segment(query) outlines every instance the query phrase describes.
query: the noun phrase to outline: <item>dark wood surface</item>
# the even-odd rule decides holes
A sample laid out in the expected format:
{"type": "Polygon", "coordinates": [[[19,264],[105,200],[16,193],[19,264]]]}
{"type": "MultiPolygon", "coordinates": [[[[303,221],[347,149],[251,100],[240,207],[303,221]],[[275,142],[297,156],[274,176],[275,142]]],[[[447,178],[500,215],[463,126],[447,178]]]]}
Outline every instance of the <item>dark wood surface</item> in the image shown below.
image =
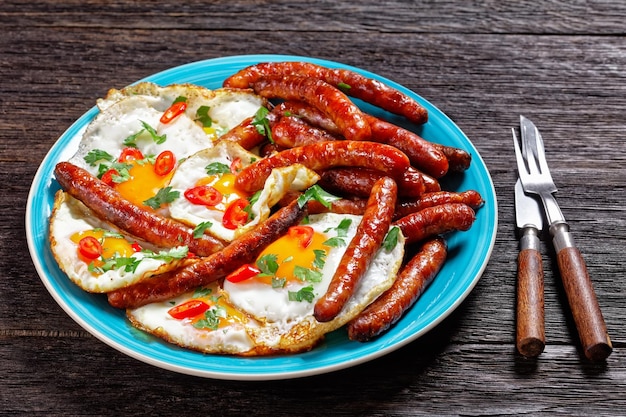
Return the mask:
{"type": "Polygon", "coordinates": [[[421,2],[397,1],[221,1],[209,2],[9,1],[0,4],[0,180],[2,187],[0,234],[0,414],[5,415],[183,415],[606,415],[626,415],[625,292],[626,182],[626,25],[626,4],[618,1],[421,2]],[[148,75],[181,64],[214,57],[259,53],[304,55],[344,62],[383,75],[419,93],[448,114],[475,144],[491,171],[499,201],[499,231],[490,264],[473,292],[451,316],[424,337],[380,359],[335,373],[286,381],[260,382],[221,381],[177,374],[132,359],[94,338],[63,312],[43,286],[31,262],[25,239],[24,213],[29,186],[39,164],[58,136],[112,87],[122,87],[148,75]],[[522,113],[540,125],[558,190],[559,201],[585,259],[615,348],[605,363],[591,363],[583,358],[550,245],[541,242],[544,255],[547,346],[537,361],[520,358],[515,351],[515,287],[517,244],[514,225],[513,188],[516,175],[510,132],[522,113]]]}

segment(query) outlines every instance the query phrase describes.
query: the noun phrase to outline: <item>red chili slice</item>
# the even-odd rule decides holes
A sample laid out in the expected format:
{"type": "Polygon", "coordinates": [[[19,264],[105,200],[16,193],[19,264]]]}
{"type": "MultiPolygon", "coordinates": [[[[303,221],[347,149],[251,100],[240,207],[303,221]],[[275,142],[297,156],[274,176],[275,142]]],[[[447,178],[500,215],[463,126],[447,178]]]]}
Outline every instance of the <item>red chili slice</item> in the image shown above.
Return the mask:
{"type": "Polygon", "coordinates": [[[173,104],[168,108],[160,118],[160,123],[167,124],[177,117],[185,111],[187,107],[187,102],[181,101],[173,104]]]}
{"type": "Polygon", "coordinates": [[[228,229],[234,230],[243,225],[247,223],[249,214],[244,209],[249,205],[249,201],[243,198],[238,198],[240,199],[235,200],[229,204],[224,213],[222,221],[223,226],[228,229]]]}
{"type": "Polygon", "coordinates": [[[142,153],[139,149],[131,147],[126,147],[128,148],[124,148],[120,155],[118,159],[119,162],[129,162],[135,160],[139,160],[144,159],[144,157],[142,153]]]}
{"type": "Polygon", "coordinates": [[[185,198],[190,202],[197,205],[214,206],[218,204],[222,201],[223,196],[218,190],[211,186],[205,185],[201,185],[186,190],[184,193],[185,198]]]}
{"type": "Polygon", "coordinates": [[[238,157],[234,159],[233,160],[230,165],[230,169],[231,173],[236,175],[237,173],[241,171],[242,167],[242,163],[241,158],[238,158],[238,157]]]}
{"type": "Polygon", "coordinates": [[[249,264],[245,264],[236,270],[227,276],[225,279],[233,283],[237,283],[251,278],[261,273],[260,269],[253,265],[249,264]]]}
{"type": "Polygon", "coordinates": [[[314,229],[312,227],[303,225],[295,226],[290,227],[288,231],[288,235],[297,239],[298,239],[302,248],[305,248],[309,246],[313,238],[314,233],[314,229]]]}
{"type": "Polygon", "coordinates": [[[102,253],[103,249],[100,243],[95,237],[91,236],[85,236],[79,241],[78,246],[78,251],[81,256],[87,259],[92,260],[98,258],[102,253]]]}
{"type": "Polygon", "coordinates": [[[113,180],[113,176],[118,175],[119,175],[118,171],[114,169],[109,169],[102,175],[101,180],[102,181],[106,184],[110,186],[112,186],[115,184],[113,180]]]}
{"type": "Polygon", "coordinates": [[[158,155],[155,161],[154,166],[154,170],[156,174],[160,176],[164,176],[170,173],[175,167],[176,159],[172,151],[168,150],[165,150],[158,155]]]}
{"type": "Polygon", "coordinates": [[[137,242],[133,242],[131,245],[132,250],[135,252],[141,252],[143,250],[141,246],[137,242]]]}
{"type": "Polygon", "coordinates": [[[180,319],[191,318],[203,313],[211,307],[208,304],[201,300],[194,299],[187,301],[168,310],[168,314],[172,317],[176,319],[180,319]]]}

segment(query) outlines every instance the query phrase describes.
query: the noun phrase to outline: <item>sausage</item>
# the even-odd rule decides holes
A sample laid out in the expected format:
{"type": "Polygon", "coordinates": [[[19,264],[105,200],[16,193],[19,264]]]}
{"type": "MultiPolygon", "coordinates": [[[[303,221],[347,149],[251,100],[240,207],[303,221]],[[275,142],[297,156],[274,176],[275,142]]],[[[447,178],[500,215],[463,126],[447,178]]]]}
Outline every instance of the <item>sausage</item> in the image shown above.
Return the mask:
{"type": "Polygon", "coordinates": [[[440,178],[446,174],[448,170],[448,160],[442,151],[434,144],[422,138],[417,134],[386,121],[382,120],[370,115],[366,115],[366,120],[370,123],[372,134],[372,141],[385,143],[394,146],[408,155],[412,165],[424,172],[436,178],[440,178]]]}
{"type": "MultiPolygon", "coordinates": [[[[377,180],[381,178],[384,174],[378,171],[369,168],[336,168],[323,171],[320,175],[319,185],[331,192],[366,198],[371,194],[372,187],[377,180]]],[[[410,166],[397,181],[398,189],[398,195],[404,197],[419,198],[426,190],[425,179],[423,175],[410,166]]]]}
{"type": "Polygon", "coordinates": [[[291,148],[319,142],[336,140],[339,139],[326,131],[313,126],[295,116],[282,116],[272,127],[272,137],[275,143],[285,148],[291,148]]]}
{"type": "Polygon", "coordinates": [[[370,168],[384,173],[395,179],[400,179],[409,166],[409,161],[405,154],[395,148],[388,145],[364,141],[349,141],[322,142],[285,150],[269,157],[259,160],[243,169],[236,177],[235,186],[242,191],[254,192],[262,188],[273,168],[281,167],[299,163],[315,171],[322,171],[329,168],[339,166],[349,166],[370,168]]]}
{"type": "Polygon", "coordinates": [[[280,209],[257,227],[245,233],[234,240],[222,250],[176,271],[151,278],[121,289],[108,293],[108,300],[111,305],[117,308],[136,308],[149,303],[163,301],[170,299],[191,290],[222,278],[242,265],[253,262],[262,250],[274,241],[287,232],[288,228],[300,222],[306,214],[306,206],[301,208],[296,200],[287,206],[280,209]]]}
{"type": "Polygon", "coordinates": [[[419,298],[438,273],[443,265],[447,256],[447,246],[445,240],[439,237],[424,243],[415,256],[404,266],[391,287],[365,309],[347,325],[348,337],[352,340],[365,342],[383,333],[399,320],[402,316],[419,298]]]}
{"type": "Polygon", "coordinates": [[[362,112],[346,95],[337,88],[323,81],[318,79],[295,76],[287,76],[278,78],[263,78],[255,82],[253,86],[256,93],[267,98],[278,98],[288,100],[301,100],[325,113],[337,126],[341,131],[343,136],[349,140],[368,140],[371,136],[371,129],[362,112]]]}
{"type": "Polygon", "coordinates": [[[320,322],[326,322],[335,318],[340,312],[353,293],[360,279],[367,270],[389,229],[397,196],[397,187],[392,178],[384,177],[377,181],[367,202],[367,207],[354,237],[349,244],[332,279],[326,292],[316,303],[314,307],[314,317],[320,322]]]}
{"type": "Polygon", "coordinates": [[[399,227],[406,238],[406,244],[420,241],[429,237],[445,233],[456,230],[464,231],[469,229],[475,220],[475,213],[473,209],[466,204],[460,203],[447,203],[445,204],[429,207],[401,218],[392,224],[399,227]]]}
{"type": "Polygon", "coordinates": [[[424,124],[428,119],[428,111],[414,99],[384,83],[347,69],[332,69],[311,63],[303,62],[276,62],[272,63],[262,63],[250,66],[241,70],[227,78],[223,83],[224,87],[249,88],[259,79],[263,77],[280,77],[288,75],[296,75],[323,80],[336,87],[344,86],[347,94],[396,114],[402,115],[416,124],[424,124]]]}
{"type": "Polygon", "coordinates": [[[59,162],[55,168],[55,176],[62,188],[71,195],[82,202],[100,218],[114,225],[121,230],[164,249],[184,245],[188,246],[189,251],[199,256],[207,256],[224,248],[224,243],[208,235],[203,235],[199,238],[193,238],[193,229],[174,220],[166,218],[137,206],[122,197],[117,191],[83,169],[68,162],[59,162]]]}
{"type": "Polygon", "coordinates": [[[300,101],[286,101],[277,105],[273,110],[276,114],[283,116],[295,116],[311,125],[324,130],[335,137],[341,136],[341,132],[329,117],[323,112],[300,101]]]}
{"type": "Polygon", "coordinates": [[[454,147],[437,144],[433,145],[442,152],[446,157],[448,161],[449,167],[448,171],[455,172],[462,172],[466,170],[470,167],[472,158],[470,154],[466,151],[462,149],[454,147]]]}
{"type": "MultiPolygon", "coordinates": [[[[341,198],[330,202],[330,207],[327,207],[318,201],[316,200],[310,200],[307,205],[307,210],[309,214],[331,213],[344,214],[363,215],[365,211],[367,203],[367,200],[362,198],[341,198]]],[[[282,207],[297,199],[302,193],[295,191],[289,191],[279,200],[278,205],[282,207]]]]}
{"type": "Polygon", "coordinates": [[[397,204],[394,216],[394,220],[415,212],[419,211],[425,208],[448,203],[464,203],[471,207],[474,210],[480,207],[484,202],[480,193],[474,190],[469,190],[458,193],[456,192],[445,191],[431,192],[422,194],[418,200],[411,200],[401,201],[397,204]]]}
{"type": "Polygon", "coordinates": [[[237,143],[245,149],[249,150],[260,144],[266,139],[265,135],[261,134],[253,123],[255,117],[248,117],[220,137],[219,139],[223,141],[229,141],[237,143]]]}

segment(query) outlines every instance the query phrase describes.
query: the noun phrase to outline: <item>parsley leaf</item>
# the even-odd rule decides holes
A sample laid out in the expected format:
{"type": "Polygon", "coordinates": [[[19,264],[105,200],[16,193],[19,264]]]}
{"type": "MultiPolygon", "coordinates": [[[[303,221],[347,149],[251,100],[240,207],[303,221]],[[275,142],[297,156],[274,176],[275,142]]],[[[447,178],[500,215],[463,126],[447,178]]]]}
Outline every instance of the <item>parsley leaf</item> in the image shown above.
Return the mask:
{"type": "Polygon", "coordinates": [[[208,164],[205,168],[207,175],[214,175],[219,174],[230,173],[230,167],[227,165],[223,163],[219,162],[213,162],[209,164],[208,164]]]}
{"type": "Polygon", "coordinates": [[[160,208],[164,204],[170,203],[180,197],[180,191],[172,191],[172,186],[168,186],[159,190],[155,196],[148,199],[143,202],[146,205],[156,210],[160,208]]]}
{"type": "Polygon", "coordinates": [[[147,251],[145,257],[153,259],[162,260],[166,262],[169,262],[175,259],[182,259],[187,257],[189,251],[187,246],[180,246],[164,251],[160,251],[157,253],[147,251]]]}
{"type": "Polygon", "coordinates": [[[269,114],[269,110],[264,107],[260,107],[255,114],[252,123],[256,128],[257,132],[262,135],[266,136],[271,143],[274,143],[269,122],[267,115],[269,114]]]}
{"type": "Polygon", "coordinates": [[[192,298],[197,298],[210,295],[212,293],[212,289],[211,288],[199,287],[194,292],[192,296],[192,298]]]}
{"type": "Polygon", "coordinates": [[[211,127],[213,122],[212,119],[208,113],[211,107],[203,105],[198,108],[196,112],[196,118],[195,120],[200,122],[201,123],[203,127],[211,127]]]}
{"type": "Polygon", "coordinates": [[[313,266],[318,269],[322,269],[325,265],[326,251],[321,249],[315,249],[313,250],[315,257],[315,258],[313,262],[313,266]]]}
{"type": "Polygon", "coordinates": [[[107,152],[103,150],[97,149],[93,149],[87,153],[84,157],[84,161],[91,166],[95,166],[98,161],[107,161],[112,162],[114,159],[112,155],[107,152]]]}
{"type": "Polygon", "coordinates": [[[298,203],[299,207],[303,207],[308,201],[315,200],[319,202],[326,207],[330,208],[332,202],[340,199],[340,198],[329,193],[322,189],[319,185],[315,184],[307,189],[303,194],[298,197],[298,203]]]}
{"type": "Polygon", "coordinates": [[[158,134],[154,128],[145,122],[141,121],[141,123],[145,130],[149,133],[153,140],[156,144],[161,144],[165,142],[166,140],[166,136],[165,134],[161,135],[158,135],[158,134]]]}
{"type": "Polygon", "coordinates": [[[294,276],[302,281],[313,282],[321,282],[322,278],[322,274],[320,271],[316,271],[308,268],[306,268],[296,265],[294,268],[294,276]]]}
{"type": "Polygon", "coordinates": [[[384,239],[382,244],[382,248],[389,252],[393,250],[397,244],[400,230],[398,226],[393,226],[389,231],[384,239]]]}
{"type": "Polygon", "coordinates": [[[310,303],[314,300],[313,286],[307,286],[302,288],[296,292],[288,291],[288,297],[289,301],[299,301],[297,302],[307,301],[310,303]]]}
{"type": "Polygon", "coordinates": [[[342,92],[346,93],[352,88],[349,84],[342,82],[341,82],[337,84],[337,88],[341,90],[342,92]]]}
{"type": "Polygon", "coordinates": [[[267,254],[258,259],[256,263],[257,267],[261,270],[261,276],[275,276],[277,270],[279,266],[277,260],[277,254],[267,254]]]}
{"type": "Polygon", "coordinates": [[[199,223],[194,229],[193,232],[193,238],[201,238],[203,235],[206,229],[212,227],[213,223],[209,221],[199,223]]]}
{"type": "Polygon", "coordinates": [[[224,308],[220,307],[216,307],[208,310],[205,313],[205,318],[197,321],[192,325],[198,329],[205,329],[216,330],[219,325],[219,321],[220,317],[226,318],[226,312],[224,308]]]}
{"type": "Polygon", "coordinates": [[[173,104],[180,102],[186,102],[187,100],[188,99],[184,96],[179,96],[173,101],[172,105],[173,104]]]}
{"type": "Polygon", "coordinates": [[[284,278],[273,277],[271,281],[271,284],[272,288],[283,288],[285,285],[287,280],[284,278]]]}
{"type": "Polygon", "coordinates": [[[345,240],[341,238],[337,237],[334,237],[329,239],[322,243],[323,245],[331,247],[338,247],[345,246],[346,244],[345,240]]]}

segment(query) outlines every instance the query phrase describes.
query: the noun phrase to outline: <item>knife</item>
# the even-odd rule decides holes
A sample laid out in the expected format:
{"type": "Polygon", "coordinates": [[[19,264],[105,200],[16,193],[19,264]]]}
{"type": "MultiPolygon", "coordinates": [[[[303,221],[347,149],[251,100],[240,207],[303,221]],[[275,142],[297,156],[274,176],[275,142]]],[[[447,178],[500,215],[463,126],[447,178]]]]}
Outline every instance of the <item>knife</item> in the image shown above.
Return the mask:
{"type": "Polygon", "coordinates": [[[540,242],[539,235],[542,230],[543,220],[538,201],[533,197],[524,192],[519,178],[515,185],[515,204],[516,222],[520,237],[518,260],[517,287],[517,315],[516,319],[517,327],[516,346],[519,353],[528,358],[536,357],[543,352],[545,345],[544,304],[544,279],[541,255],[539,251],[540,242]]]}
{"type": "MultiPolygon", "coordinates": [[[[600,307],[582,255],[575,245],[574,240],[569,230],[569,226],[551,192],[541,192],[540,195],[557,259],[560,275],[585,356],[592,361],[603,361],[612,353],[612,345],[600,307]]],[[[534,124],[527,118],[520,116],[520,123],[522,142],[537,144],[536,155],[540,158],[545,158],[541,134],[534,124]]],[[[538,192],[528,188],[522,184],[525,192],[538,192]]],[[[545,162],[543,168],[549,177],[549,170],[545,162]]],[[[556,188],[554,184],[550,184],[554,192],[556,188]]]]}

